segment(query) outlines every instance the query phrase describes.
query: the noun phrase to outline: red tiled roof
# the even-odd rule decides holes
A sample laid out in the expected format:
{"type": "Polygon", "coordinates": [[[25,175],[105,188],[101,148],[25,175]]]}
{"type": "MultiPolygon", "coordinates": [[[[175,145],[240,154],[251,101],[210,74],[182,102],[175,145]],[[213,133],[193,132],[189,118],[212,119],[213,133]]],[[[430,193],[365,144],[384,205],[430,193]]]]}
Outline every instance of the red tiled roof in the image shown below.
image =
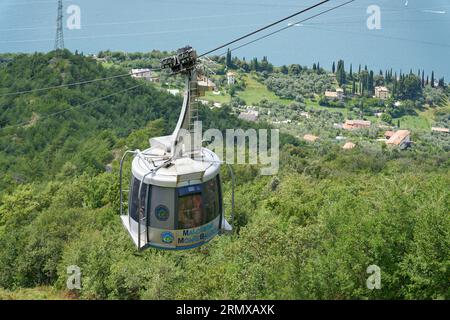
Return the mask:
{"type": "Polygon", "coordinates": [[[318,137],[313,135],[307,134],[305,135],[304,135],[303,139],[310,142],[314,142],[320,138],[318,137]]]}
{"type": "Polygon", "coordinates": [[[387,142],[387,144],[400,145],[406,138],[410,136],[410,131],[406,130],[400,130],[396,132],[395,133],[387,142]]]}

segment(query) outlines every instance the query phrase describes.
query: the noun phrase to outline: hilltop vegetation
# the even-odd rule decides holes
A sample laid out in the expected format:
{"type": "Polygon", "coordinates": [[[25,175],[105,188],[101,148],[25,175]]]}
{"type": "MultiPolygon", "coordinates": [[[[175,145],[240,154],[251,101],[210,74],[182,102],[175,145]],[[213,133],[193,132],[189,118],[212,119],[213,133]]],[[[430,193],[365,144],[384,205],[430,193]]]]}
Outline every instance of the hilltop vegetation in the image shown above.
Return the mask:
{"type": "MultiPolygon", "coordinates": [[[[7,95],[0,98],[0,124],[3,128],[0,133],[0,162],[4,173],[0,180],[0,189],[8,188],[13,185],[52,179],[58,177],[67,178],[80,173],[96,174],[103,171],[106,164],[114,159],[110,150],[124,146],[124,139],[132,132],[145,126],[149,121],[165,117],[170,125],[177,120],[176,111],[179,107],[179,100],[171,96],[162,94],[150,86],[143,86],[124,92],[124,90],[138,85],[129,76],[104,81],[46,91],[40,91],[24,95],[7,95]],[[58,112],[62,113],[55,116],[47,116],[58,112]],[[110,96],[105,99],[97,99],[106,96],[110,96]]],[[[24,91],[60,85],[99,78],[112,77],[128,72],[124,69],[104,68],[92,59],[77,55],[73,55],[66,51],[58,54],[36,54],[32,56],[19,55],[0,70],[1,95],[10,92],[24,91]]],[[[164,132],[170,132],[168,127],[164,132]]]]}
{"type": "MultiPolygon", "coordinates": [[[[405,299],[449,299],[450,203],[450,151],[442,146],[449,142],[444,135],[441,147],[433,147],[434,140],[423,141],[423,147],[403,152],[371,145],[344,152],[338,144],[328,141],[317,144],[307,144],[286,133],[281,136],[280,171],[276,177],[259,176],[256,166],[234,166],[238,180],[236,195],[236,232],[231,236],[223,236],[200,248],[187,252],[168,252],[151,249],[138,253],[118,219],[118,158],[126,148],[145,148],[148,138],[172,132],[182,99],[165,93],[158,85],[138,82],[127,77],[79,86],[14,96],[1,96],[5,93],[127,73],[125,68],[115,65],[106,67],[92,59],[65,51],[31,55],[14,55],[11,62],[0,64],[0,160],[2,175],[0,182],[0,288],[0,298],[28,297],[33,298],[75,297],[86,299],[370,299],[384,298],[405,299]],[[66,291],[67,266],[78,265],[82,273],[82,289],[60,295],[60,291],[66,291]],[[378,265],[382,273],[382,289],[370,291],[366,288],[367,266],[378,265]],[[138,88],[50,117],[45,116],[137,85],[144,84],[138,88]]],[[[204,127],[227,128],[269,127],[267,123],[252,124],[236,120],[230,105],[217,110],[201,109],[204,127]]],[[[230,179],[224,170],[225,200],[229,204],[230,179]]],[[[321,112],[324,122],[328,112],[321,112]]],[[[253,63],[262,73],[261,65],[253,63]]]]}

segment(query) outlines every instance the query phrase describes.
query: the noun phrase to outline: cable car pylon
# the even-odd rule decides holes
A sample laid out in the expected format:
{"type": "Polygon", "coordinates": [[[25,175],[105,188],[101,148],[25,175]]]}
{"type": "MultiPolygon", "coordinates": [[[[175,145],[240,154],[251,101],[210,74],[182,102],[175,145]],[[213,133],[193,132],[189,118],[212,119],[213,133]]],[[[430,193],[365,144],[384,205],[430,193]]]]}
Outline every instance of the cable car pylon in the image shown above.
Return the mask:
{"type": "MultiPolygon", "coordinates": [[[[199,83],[199,72],[198,55],[192,47],[187,46],[178,50],[176,55],[161,60],[161,69],[168,69],[174,74],[182,74],[185,78],[185,89],[182,109],[175,129],[172,135],[150,139],[150,148],[143,151],[138,150],[125,152],[120,164],[120,213],[122,222],[136,246],[140,250],[150,247],[161,249],[183,250],[190,249],[203,245],[219,234],[232,231],[232,227],[225,218],[220,173],[221,161],[214,152],[202,147],[202,133],[197,129],[198,113],[198,98],[209,88],[199,83]],[[123,190],[123,165],[128,155],[133,155],[129,190],[123,190]],[[124,192],[128,192],[128,207],[126,214],[124,207],[124,192]]],[[[232,197],[232,221],[234,209],[234,176],[231,170],[233,188],[232,197]]]]}

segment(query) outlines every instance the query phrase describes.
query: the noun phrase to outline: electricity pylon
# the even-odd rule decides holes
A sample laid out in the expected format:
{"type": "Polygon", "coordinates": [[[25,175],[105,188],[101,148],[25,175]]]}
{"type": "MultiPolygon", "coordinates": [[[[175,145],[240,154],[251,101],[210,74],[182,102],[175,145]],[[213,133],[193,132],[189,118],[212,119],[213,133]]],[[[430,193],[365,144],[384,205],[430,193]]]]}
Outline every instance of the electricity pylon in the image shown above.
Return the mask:
{"type": "Polygon", "coordinates": [[[58,8],[57,25],[57,29],[55,43],[55,50],[63,50],[64,48],[64,44],[63,25],[63,7],[62,0],[58,0],[58,8]]]}

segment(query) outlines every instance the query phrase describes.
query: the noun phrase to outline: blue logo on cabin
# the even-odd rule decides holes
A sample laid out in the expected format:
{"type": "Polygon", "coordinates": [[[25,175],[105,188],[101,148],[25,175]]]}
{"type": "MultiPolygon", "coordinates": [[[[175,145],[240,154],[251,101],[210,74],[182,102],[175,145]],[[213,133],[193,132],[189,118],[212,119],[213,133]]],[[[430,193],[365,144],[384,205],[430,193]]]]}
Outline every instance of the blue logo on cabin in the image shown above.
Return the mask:
{"type": "Polygon", "coordinates": [[[167,221],[169,217],[170,213],[169,209],[166,206],[162,205],[158,205],[155,210],[155,214],[156,218],[160,221],[167,221]]]}
{"type": "Polygon", "coordinates": [[[174,237],[173,233],[166,231],[168,232],[163,232],[161,235],[161,241],[164,243],[169,244],[173,242],[174,238],[174,237]]]}

